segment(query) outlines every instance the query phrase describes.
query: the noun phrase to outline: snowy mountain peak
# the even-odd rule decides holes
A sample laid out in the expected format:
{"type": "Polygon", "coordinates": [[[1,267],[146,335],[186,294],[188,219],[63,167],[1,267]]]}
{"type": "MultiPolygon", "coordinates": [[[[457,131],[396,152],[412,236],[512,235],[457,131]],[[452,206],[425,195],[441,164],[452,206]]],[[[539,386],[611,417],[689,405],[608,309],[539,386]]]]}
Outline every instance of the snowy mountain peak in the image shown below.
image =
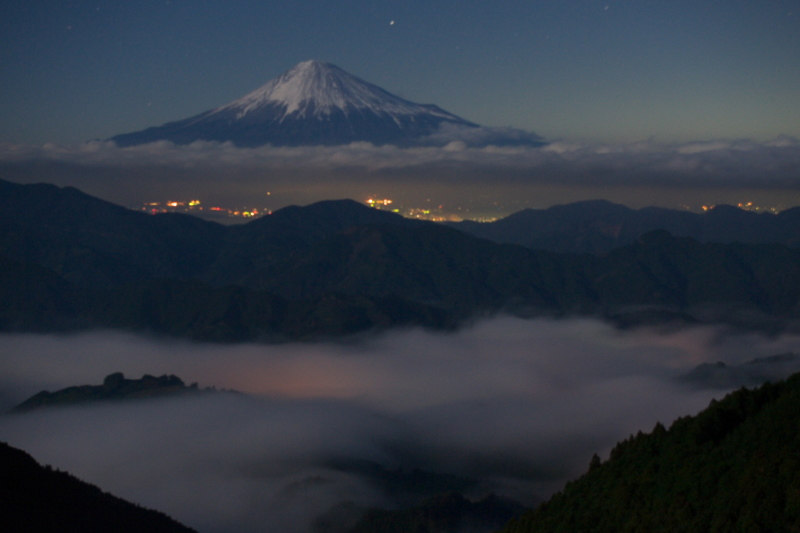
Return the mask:
{"type": "Polygon", "coordinates": [[[472,145],[538,143],[538,137],[533,134],[484,128],[434,106],[413,103],[352,75],[331,64],[311,60],[300,63],[254,91],[227,104],[191,117],[138,131],[115,136],[111,139],[120,146],[130,146],[165,140],[178,144],[188,144],[198,141],[231,142],[238,146],[251,147],[270,145],[276,146],[341,145],[357,142],[368,142],[375,145],[418,146],[443,146],[455,140],[472,145]]]}
{"type": "Polygon", "coordinates": [[[334,65],[313,60],[300,63],[254,91],[230,103],[215,110],[215,112],[235,112],[238,119],[267,106],[277,105],[283,108],[283,119],[296,113],[298,118],[318,117],[329,115],[336,110],[342,111],[345,115],[357,110],[366,110],[390,116],[419,114],[421,112],[432,113],[443,118],[457,119],[457,117],[432,106],[424,106],[407,101],[348,73],[334,65]]]}

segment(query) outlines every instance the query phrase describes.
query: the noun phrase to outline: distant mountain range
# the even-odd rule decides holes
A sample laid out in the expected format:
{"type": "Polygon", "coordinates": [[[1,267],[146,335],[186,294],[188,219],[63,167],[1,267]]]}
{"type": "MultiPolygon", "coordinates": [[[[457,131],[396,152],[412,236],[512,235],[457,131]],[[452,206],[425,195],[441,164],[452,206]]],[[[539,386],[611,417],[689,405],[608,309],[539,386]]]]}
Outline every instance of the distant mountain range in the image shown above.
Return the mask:
{"type": "Polygon", "coordinates": [[[342,335],[397,326],[453,327],[476,316],[504,312],[525,316],[600,316],[627,327],[645,323],[722,321],[734,325],[774,330],[800,318],[800,250],[780,244],[704,243],[656,229],[602,255],[556,253],[494,242],[434,223],[410,220],[347,200],[321,202],[305,207],[289,207],[241,226],[225,226],[180,214],[146,215],[93,198],[75,189],[0,181],[0,293],[0,331],[38,331],[114,328],[221,341],[263,339],[272,341],[342,335]]]}
{"type": "Polygon", "coordinates": [[[227,104],[191,117],[140,131],[118,135],[110,139],[120,146],[130,146],[165,140],[180,144],[188,144],[198,140],[228,142],[244,147],[262,146],[342,145],[357,142],[367,142],[377,145],[391,144],[401,146],[428,145],[442,145],[458,140],[474,143],[511,144],[543,144],[537,135],[517,130],[501,130],[484,128],[435,106],[412,103],[358,78],[333,65],[311,60],[299,64],[252,92],[227,104]]]}
{"type": "Polygon", "coordinates": [[[800,246],[800,206],[785,210],[778,214],[749,212],[732,206],[721,205],[702,213],[654,207],[649,207],[637,210],[602,200],[591,200],[556,206],[546,209],[526,209],[489,224],[467,221],[445,224],[477,236],[498,242],[557,252],[604,254],[616,248],[633,243],[643,234],[658,229],[665,230],[676,237],[690,237],[700,242],[740,243],[779,243],[794,247],[800,246]]]}

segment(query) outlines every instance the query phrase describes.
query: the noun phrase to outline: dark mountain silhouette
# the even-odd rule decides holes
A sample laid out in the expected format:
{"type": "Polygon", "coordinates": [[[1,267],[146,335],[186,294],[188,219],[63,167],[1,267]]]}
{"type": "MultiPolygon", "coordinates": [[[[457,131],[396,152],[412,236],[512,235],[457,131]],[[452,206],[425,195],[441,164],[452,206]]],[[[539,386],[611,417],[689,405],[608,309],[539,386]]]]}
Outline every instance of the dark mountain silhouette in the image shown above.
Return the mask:
{"type": "Polygon", "coordinates": [[[363,297],[348,295],[325,294],[318,297],[291,300],[262,291],[233,286],[217,288],[196,281],[150,280],[109,289],[95,289],[74,285],[39,267],[10,262],[0,258],[0,266],[5,274],[0,277],[0,297],[5,304],[0,310],[0,331],[61,332],[101,328],[109,328],[217,342],[260,340],[272,342],[341,336],[376,329],[407,326],[423,326],[438,329],[453,328],[457,322],[444,310],[396,297],[363,297]]]}
{"type": "Polygon", "coordinates": [[[699,365],[686,374],[679,377],[679,381],[692,387],[699,388],[714,388],[724,390],[730,390],[743,387],[753,387],[769,381],[775,381],[783,377],[800,371],[800,356],[792,353],[785,353],[776,355],[754,359],[738,365],[728,365],[723,362],[707,363],[699,365]]]}
{"type": "Polygon", "coordinates": [[[414,468],[409,469],[401,467],[389,468],[377,462],[357,458],[340,456],[327,459],[323,462],[327,468],[347,474],[356,476],[366,481],[384,497],[398,505],[406,507],[411,507],[431,498],[448,493],[458,493],[479,488],[480,483],[478,479],[414,468]]]}
{"type": "Polygon", "coordinates": [[[217,255],[226,231],[222,226],[193,217],[176,214],[149,216],[97,199],[71,187],[61,188],[48,184],[18,185],[0,179],[0,255],[25,264],[35,264],[51,270],[68,281],[90,286],[112,286],[139,280],[158,278],[188,279],[198,275],[217,255]]]}
{"type": "Polygon", "coordinates": [[[210,393],[214,389],[199,389],[196,383],[187,386],[179,377],[172,375],[155,376],[145,375],[139,379],[128,379],[120,372],[107,375],[102,385],[89,385],[73,386],[53,392],[42,391],[22,402],[13,408],[11,412],[20,413],[27,412],[43,408],[69,406],[101,402],[130,400],[161,397],[169,397],[210,393]]]}
{"type": "Polygon", "coordinates": [[[486,129],[435,106],[412,103],[352,75],[333,65],[312,60],[300,63],[258,89],[230,103],[189,118],[135,132],[115,136],[111,139],[121,147],[166,140],[180,145],[199,141],[231,142],[238,146],[251,147],[269,144],[274,146],[339,145],[355,142],[369,142],[376,145],[392,144],[403,146],[422,144],[445,144],[450,141],[482,138],[495,144],[542,144],[538,136],[525,132],[486,129]]]}
{"type": "Polygon", "coordinates": [[[602,200],[596,200],[556,206],[544,210],[527,209],[491,223],[480,223],[469,221],[447,224],[465,232],[501,243],[515,244],[531,248],[559,252],[586,253],[606,253],[613,249],[635,242],[641,235],[657,229],[665,230],[675,236],[692,238],[702,242],[779,243],[794,247],[800,246],[800,208],[789,209],[778,214],[749,212],[730,206],[721,205],[701,214],[662,208],[650,207],[637,210],[602,200]]]}
{"type": "Polygon", "coordinates": [[[361,533],[385,531],[416,531],[422,533],[469,531],[475,533],[495,531],[511,519],[522,514],[527,508],[512,499],[499,497],[491,493],[476,501],[469,500],[462,495],[464,491],[480,489],[481,481],[474,479],[417,469],[387,468],[371,461],[347,459],[333,459],[325,465],[336,470],[356,475],[366,480],[388,500],[395,503],[392,509],[360,506],[351,501],[343,501],[315,519],[313,533],[361,533]]]}
{"type": "Polygon", "coordinates": [[[219,341],[257,339],[279,340],[338,335],[401,325],[447,328],[480,314],[508,312],[524,316],[586,314],[609,318],[624,327],[645,323],[720,321],[740,326],[774,330],[800,317],[800,250],[776,244],[702,243],[657,229],[603,255],[560,254],[508,244],[500,244],[434,223],[408,220],[392,213],[378,211],[348,200],[322,202],[306,207],[290,207],[242,226],[223,226],[182,215],[148,215],[127,210],[90,197],[74,189],[0,182],[0,211],[0,264],[6,274],[0,278],[0,328],[6,331],[40,331],[108,327],[219,341]]]}
{"type": "Polygon", "coordinates": [[[69,531],[88,533],[139,533],[145,531],[155,533],[189,533],[193,530],[180,524],[162,513],[140,507],[109,494],[66,473],[39,464],[28,454],[0,441],[0,524],[3,531],[18,533],[61,533],[69,531]]]}
{"type": "Polygon", "coordinates": [[[796,422],[800,416],[800,374],[795,374],[784,382],[764,385],[754,390],[740,389],[719,401],[713,400],[707,409],[695,416],[678,419],[667,429],[658,423],[650,434],[639,433],[618,444],[604,463],[595,454],[587,474],[567,486],[547,502],[505,526],[502,533],[644,531],[656,533],[682,531],[688,532],[767,531],[779,533],[800,530],[800,463],[796,460],[800,437],[796,422]]]}
{"type": "Polygon", "coordinates": [[[377,533],[388,532],[445,533],[489,533],[495,531],[513,518],[522,514],[526,509],[514,501],[490,495],[474,503],[455,491],[430,498],[416,506],[398,510],[391,510],[374,508],[362,509],[351,503],[341,504],[315,521],[315,533],[377,533]]]}

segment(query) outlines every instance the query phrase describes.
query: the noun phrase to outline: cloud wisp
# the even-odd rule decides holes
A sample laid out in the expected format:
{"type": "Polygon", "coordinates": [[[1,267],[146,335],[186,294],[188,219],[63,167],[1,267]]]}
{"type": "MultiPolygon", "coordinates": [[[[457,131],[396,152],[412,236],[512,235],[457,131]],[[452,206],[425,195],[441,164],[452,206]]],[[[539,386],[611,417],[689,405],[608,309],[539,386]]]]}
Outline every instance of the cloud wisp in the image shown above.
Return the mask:
{"type": "Polygon", "coordinates": [[[780,137],[768,142],[723,140],[663,145],[651,141],[616,145],[589,145],[558,140],[541,147],[499,146],[471,147],[468,142],[456,141],[441,147],[400,148],[359,143],[334,147],[283,147],[237,148],[229,143],[197,142],[180,147],[166,141],[121,149],[111,142],[96,141],[72,147],[49,144],[44,146],[0,144],[0,177],[14,181],[43,181],[74,186],[117,202],[125,198],[140,199],[163,191],[182,195],[201,194],[261,200],[267,191],[279,194],[283,203],[299,203],[346,196],[355,197],[382,192],[417,198],[436,196],[464,202],[484,196],[516,198],[526,195],[530,204],[550,204],[597,197],[642,205],[663,203],[663,191],[670,191],[668,202],[712,190],[721,200],[759,192],[785,198],[790,203],[800,202],[800,180],[800,142],[792,137],[780,137]]]}
{"type": "Polygon", "coordinates": [[[110,372],[123,371],[128,377],[172,373],[189,382],[239,390],[248,395],[220,395],[53,410],[0,418],[0,439],[27,450],[38,459],[143,505],[157,508],[202,531],[309,531],[314,518],[345,499],[365,505],[397,505],[399,500],[358,465],[373,465],[386,471],[419,469],[480,480],[470,491],[475,498],[493,489],[531,503],[585,470],[592,453],[607,454],[613,444],[631,434],[697,411],[724,391],[689,389],[674,379],[700,363],[722,360],[732,364],[789,351],[800,352],[800,336],[766,338],[708,327],[656,333],[644,330],[624,333],[592,320],[553,321],[497,318],[453,335],[411,330],[340,344],[241,345],[223,346],[160,341],[113,333],[60,336],[13,335],[0,337],[0,399],[5,409],[40,390],[101,381],[110,372]]]}

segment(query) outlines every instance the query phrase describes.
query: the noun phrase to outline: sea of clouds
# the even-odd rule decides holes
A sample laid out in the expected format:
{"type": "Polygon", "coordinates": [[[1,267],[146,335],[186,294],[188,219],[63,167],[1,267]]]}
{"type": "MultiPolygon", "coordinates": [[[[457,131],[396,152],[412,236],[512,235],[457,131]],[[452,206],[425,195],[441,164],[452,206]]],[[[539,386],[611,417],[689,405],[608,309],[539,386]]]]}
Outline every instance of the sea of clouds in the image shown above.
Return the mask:
{"type": "Polygon", "coordinates": [[[361,199],[374,194],[397,197],[411,203],[432,197],[436,203],[518,203],[524,197],[523,207],[542,207],[577,200],[603,198],[639,207],[656,204],[671,207],[687,202],[730,203],[755,198],[782,199],[787,207],[800,203],[800,140],[784,136],[769,141],[729,140],[660,144],[651,140],[627,144],[601,145],[557,140],[542,146],[472,146],[466,141],[453,141],[442,147],[402,148],[361,143],[332,147],[281,147],[239,148],[229,143],[199,142],[180,146],[165,141],[121,149],[109,141],[96,141],[75,146],[0,144],[0,178],[22,183],[43,182],[75,186],[89,193],[125,205],[156,199],[164,195],[185,198],[197,196],[241,203],[263,201],[268,191],[275,206],[346,197],[361,199]]]}
{"type": "Polygon", "coordinates": [[[387,469],[417,469],[479,480],[467,495],[477,499],[492,491],[531,505],[586,470],[593,452],[605,458],[613,444],[631,434],[700,410],[725,390],[689,387],[675,379],[699,364],[718,361],[733,364],[786,352],[800,353],[800,335],[764,336],[711,326],[661,331],[645,329],[623,332],[597,320],[525,320],[505,317],[482,321],[456,333],[436,333],[413,329],[333,343],[217,345],[155,339],[112,332],[97,332],[74,335],[0,335],[0,406],[4,411],[35,393],[80,384],[99,384],[108,373],[121,371],[129,378],[173,373],[190,383],[245,392],[46,410],[19,415],[0,415],[0,439],[31,453],[39,461],[67,471],[121,497],[164,512],[200,531],[312,531],[313,519],[342,501],[390,507],[402,503],[362,470],[340,465],[367,464],[387,469]]]}

